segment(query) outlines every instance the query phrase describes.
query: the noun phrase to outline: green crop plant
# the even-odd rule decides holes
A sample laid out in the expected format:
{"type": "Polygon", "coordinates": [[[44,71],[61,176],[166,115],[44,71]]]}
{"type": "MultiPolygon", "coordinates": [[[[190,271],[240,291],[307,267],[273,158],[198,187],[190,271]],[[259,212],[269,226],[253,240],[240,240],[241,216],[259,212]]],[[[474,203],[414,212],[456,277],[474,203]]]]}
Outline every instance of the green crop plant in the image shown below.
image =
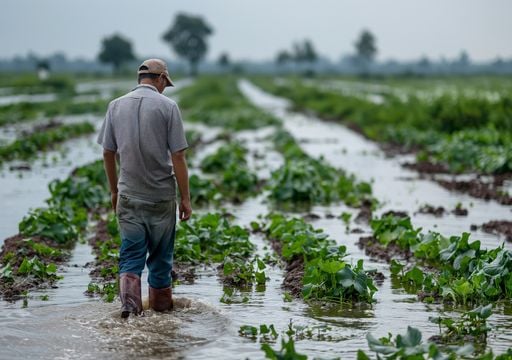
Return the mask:
{"type": "Polygon", "coordinates": [[[351,206],[357,207],[366,202],[377,204],[371,195],[372,191],[370,184],[363,182],[357,182],[354,176],[350,176],[326,163],[322,158],[314,159],[303,152],[290,134],[283,129],[279,129],[272,137],[276,150],[283,154],[285,161],[284,165],[272,173],[269,185],[269,198],[278,203],[328,203],[340,200],[351,206]]]}
{"type": "Polygon", "coordinates": [[[28,246],[32,248],[39,256],[48,257],[58,257],[62,255],[63,254],[62,250],[46,245],[42,243],[34,242],[34,240],[30,238],[24,240],[28,246]]]}
{"type": "Polygon", "coordinates": [[[8,161],[16,159],[21,159],[26,160],[32,158],[42,151],[46,151],[53,148],[58,143],[80,136],[94,132],[94,126],[88,122],[84,122],[68,125],[64,125],[44,131],[36,132],[18,139],[8,145],[0,147],[0,161],[8,161]]]}
{"type": "Polygon", "coordinates": [[[339,302],[357,301],[372,302],[373,295],[377,289],[363,266],[363,261],[359,260],[355,266],[344,261],[346,255],[346,247],[338,245],[320,229],[315,229],[302,219],[296,218],[288,219],[284,216],[279,214],[271,214],[267,216],[267,223],[260,228],[266,233],[268,238],[280,242],[281,256],[286,262],[291,262],[297,259],[302,259],[304,264],[304,273],[302,281],[302,297],[307,300],[317,300],[339,302]]]}
{"type": "MultiPolygon", "coordinates": [[[[209,155],[203,159],[200,166],[203,172],[216,174],[215,178],[211,181],[217,190],[223,198],[238,201],[249,195],[255,194],[258,184],[258,179],[255,173],[248,168],[246,159],[247,149],[237,142],[233,142],[222,146],[215,152],[209,155]]],[[[203,185],[205,196],[216,196],[213,190],[210,190],[211,187],[206,184],[207,179],[202,181],[198,179],[194,179],[193,186],[203,185]]]]}
{"type": "MultiPolygon", "coordinates": [[[[434,343],[426,343],[422,342],[422,333],[417,329],[409,326],[405,334],[397,335],[394,339],[390,333],[388,337],[384,337],[377,339],[369,333],[367,336],[367,340],[370,350],[376,353],[377,359],[400,360],[417,360],[430,359],[434,360],[443,359],[457,359],[461,357],[472,356],[475,348],[470,344],[461,347],[457,347],[443,351],[434,343]]],[[[358,350],[357,360],[368,360],[371,358],[361,350],[358,350]]]]}
{"type": "Polygon", "coordinates": [[[247,259],[226,256],[222,264],[222,268],[224,279],[224,283],[232,284],[238,287],[246,287],[255,284],[264,286],[267,280],[265,272],[266,265],[262,260],[257,257],[250,261],[245,260],[247,259]]]}
{"type": "Polygon", "coordinates": [[[179,92],[180,100],[180,106],[189,121],[205,123],[210,126],[218,126],[236,131],[250,129],[255,129],[266,126],[275,125],[279,123],[276,118],[260,110],[250,103],[240,92],[237,87],[236,79],[230,77],[221,79],[213,77],[202,77],[194,82],[194,84],[183,89],[179,92]]]}
{"type": "Polygon", "coordinates": [[[242,325],[239,330],[239,335],[253,340],[257,340],[257,339],[261,342],[268,342],[275,341],[279,335],[276,330],[273,324],[268,325],[262,324],[258,327],[247,325],[242,325]]]}
{"type": "Polygon", "coordinates": [[[207,156],[203,159],[200,166],[202,171],[206,173],[217,173],[225,171],[233,164],[236,165],[245,165],[246,161],[245,157],[247,153],[247,149],[237,142],[231,142],[233,143],[226,144],[218,148],[214,153],[207,156]]]}
{"type": "Polygon", "coordinates": [[[96,294],[100,296],[107,302],[113,302],[116,298],[119,292],[118,282],[117,281],[112,281],[101,284],[95,283],[93,282],[89,283],[86,293],[91,296],[96,294]]]}
{"type": "Polygon", "coordinates": [[[281,81],[277,83],[257,78],[256,83],[274,94],[290,98],[296,110],[306,110],[314,112],[323,118],[342,122],[349,125],[353,125],[371,139],[381,142],[394,144],[413,151],[421,149],[419,159],[427,159],[444,164],[454,172],[471,171],[486,173],[499,173],[511,171],[512,159],[510,143],[510,130],[512,130],[512,99],[510,92],[504,91],[498,100],[466,96],[462,94],[437,96],[432,99],[421,99],[413,95],[403,99],[389,93],[382,97],[383,102],[377,103],[359,95],[347,95],[305,84],[299,81],[281,81]]]}
{"type": "Polygon", "coordinates": [[[254,245],[249,241],[249,232],[238,225],[232,225],[226,217],[221,214],[215,213],[209,213],[199,217],[195,216],[188,222],[180,224],[177,230],[174,259],[181,262],[196,263],[205,261],[216,263],[222,263],[227,256],[247,258],[251,255],[254,249],[254,245]]]}
{"type": "Polygon", "coordinates": [[[195,174],[194,174],[189,177],[189,183],[191,200],[192,204],[199,205],[199,206],[217,202],[223,197],[218,191],[216,186],[212,180],[201,177],[195,174]]]}
{"type": "Polygon", "coordinates": [[[36,257],[29,259],[25,257],[16,272],[16,275],[28,276],[31,275],[41,279],[56,279],[61,278],[56,275],[57,270],[57,266],[53,263],[47,264],[41,261],[36,257]]]}
{"type": "Polygon", "coordinates": [[[440,335],[440,341],[451,344],[463,341],[467,341],[468,338],[471,338],[473,342],[486,342],[488,331],[492,329],[487,325],[487,319],[492,315],[492,303],[485,306],[479,306],[476,308],[463,313],[460,319],[455,320],[450,317],[433,317],[429,318],[430,321],[439,325],[440,335]]]}
{"type": "Polygon", "coordinates": [[[404,272],[404,265],[394,260],[391,265],[391,272],[407,284],[411,285],[451,301],[464,304],[481,300],[489,301],[512,298],[512,252],[501,246],[494,249],[482,249],[480,241],[469,241],[470,234],[464,233],[460,236],[445,237],[437,233],[430,232],[426,234],[421,233],[421,229],[415,229],[408,217],[386,216],[379,219],[374,219],[371,223],[374,238],[385,247],[395,244],[405,252],[410,252],[416,259],[425,263],[437,270],[425,273],[416,266],[404,272]]]}
{"type": "Polygon", "coordinates": [[[51,208],[45,209],[40,208],[33,210],[26,216],[22,220],[19,225],[19,230],[22,235],[27,236],[34,236],[36,235],[49,238],[54,240],[58,243],[63,245],[70,244],[75,240],[77,240],[80,234],[77,227],[70,220],[66,213],[56,208],[51,208]]]}
{"type": "Polygon", "coordinates": [[[308,357],[305,355],[297,352],[295,348],[295,344],[291,336],[288,340],[282,339],[281,342],[281,347],[279,350],[273,349],[270,345],[265,343],[261,345],[261,350],[264,352],[267,359],[276,360],[284,359],[289,360],[307,360],[308,357]]]}

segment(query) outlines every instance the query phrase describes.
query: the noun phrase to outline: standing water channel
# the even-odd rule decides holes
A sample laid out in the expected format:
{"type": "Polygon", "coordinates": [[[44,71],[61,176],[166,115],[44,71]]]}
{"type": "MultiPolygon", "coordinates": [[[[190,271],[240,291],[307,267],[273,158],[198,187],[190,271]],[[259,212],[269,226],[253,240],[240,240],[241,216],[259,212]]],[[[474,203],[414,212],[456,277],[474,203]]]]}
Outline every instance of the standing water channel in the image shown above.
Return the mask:
{"type": "MultiPolygon", "coordinates": [[[[200,268],[196,270],[198,277],[193,284],[180,284],[175,288],[176,310],[169,314],[156,314],[148,310],[145,316],[122,321],[118,315],[119,302],[108,304],[82,295],[90,280],[86,264],[93,259],[88,245],[78,244],[68,266],[62,270],[63,280],[58,283],[58,288],[40,292],[49,295],[49,301],[38,301],[37,292],[30,297],[28,307],[23,308],[21,302],[11,303],[2,302],[0,318],[0,359],[23,358],[87,359],[174,358],[207,359],[260,359],[264,357],[260,343],[239,336],[238,331],[241,325],[273,324],[280,334],[291,324],[313,330],[312,335],[296,342],[297,351],[312,357],[353,359],[358,349],[367,349],[366,335],[369,331],[377,337],[405,332],[408,325],[421,329],[425,339],[438,333],[437,327],[428,321],[429,316],[435,316],[442,310],[449,314],[450,309],[418,302],[415,296],[394,288],[389,280],[389,265],[370,260],[356,244],[359,236],[371,234],[368,226],[362,225],[363,234],[347,233],[344,223],[339,218],[329,216],[349,212],[355,215],[356,211],[340,203],[329,206],[315,206],[309,212],[319,215],[317,220],[312,220],[314,227],[322,229],[340,244],[347,246],[350,260],[364,259],[366,268],[376,268],[387,277],[375,295],[376,301],[372,306],[309,305],[300,300],[285,302],[282,288],[283,270],[277,266],[266,270],[269,280],[264,289],[241,293],[248,301],[229,304],[222,303],[223,288],[216,269],[200,268]]],[[[486,202],[446,191],[434,183],[417,178],[415,173],[402,169],[397,158],[387,159],[376,145],[342,126],[323,122],[311,116],[290,112],[285,101],[266,94],[247,81],[240,81],[239,86],[244,95],[254,103],[282,120],[286,129],[296,138],[307,153],[315,157],[322,156],[333,165],[355,174],[361,180],[372,181],[374,194],[383,205],[378,211],[397,210],[408,211],[415,225],[447,235],[457,235],[470,229],[471,224],[480,224],[488,220],[510,217],[510,209],[492,202],[486,202]],[[447,215],[441,219],[414,213],[425,203],[453,208],[460,202],[470,209],[466,218],[447,215]]],[[[2,223],[2,239],[17,231],[16,225],[29,207],[43,205],[43,199],[47,197],[46,182],[54,178],[63,177],[74,167],[94,158],[100,149],[83,140],[74,147],[80,156],[72,156],[72,163],[50,171],[42,169],[44,181],[35,173],[24,177],[22,181],[34,194],[23,192],[21,203],[13,188],[16,179],[4,176],[3,199],[10,199],[12,208],[19,212],[5,213],[2,223]]],[[[240,132],[235,135],[249,150],[249,165],[265,179],[284,162],[266,138],[275,129],[266,128],[261,130],[240,132]]],[[[489,322],[493,330],[487,344],[498,353],[503,352],[512,343],[512,310],[510,304],[497,306],[489,322]]],[[[247,226],[260,215],[270,212],[263,193],[238,205],[225,204],[226,211],[236,215],[236,224],[247,226]]],[[[484,246],[495,247],[501,243],[499,237],[474,231],[472,237],[481,239],[484,246]]],[[[262,256],[269,251],[267,242],[257,233],[250,237],[262,256]]],[[[215,150],[218,142],[201,148],[196,155],[197,160],[215,150]]],[[[148,291],[144,280],[143,295],[148,291]]]]}

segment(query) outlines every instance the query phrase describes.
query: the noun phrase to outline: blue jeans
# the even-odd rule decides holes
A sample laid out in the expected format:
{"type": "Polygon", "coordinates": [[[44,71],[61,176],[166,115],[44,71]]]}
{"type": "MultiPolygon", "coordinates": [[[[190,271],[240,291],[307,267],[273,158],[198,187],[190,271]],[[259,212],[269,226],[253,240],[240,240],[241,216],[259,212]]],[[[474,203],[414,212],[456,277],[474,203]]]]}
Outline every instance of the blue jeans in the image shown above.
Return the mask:
{"type": "Polygon", "coordinates": [[[120,195],[116,207],[122,242],[120,252],[119,273],[132,273],[140,276],[146,263],[148,267],[148,282],[151,287],[159,289],[169,287],[171,283],[171,274],[174,248],[176,217],[176,201],[153,202],[120,195]]]}

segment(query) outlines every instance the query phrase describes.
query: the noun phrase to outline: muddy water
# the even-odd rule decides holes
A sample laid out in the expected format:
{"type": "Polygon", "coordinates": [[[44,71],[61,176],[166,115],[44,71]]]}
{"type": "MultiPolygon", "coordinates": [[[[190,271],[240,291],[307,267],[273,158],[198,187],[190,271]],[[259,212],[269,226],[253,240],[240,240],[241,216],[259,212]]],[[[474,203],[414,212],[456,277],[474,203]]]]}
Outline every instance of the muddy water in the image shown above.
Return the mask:
{"type": "MultiPolygon", "coordinates": [[[[372,182],[375,196],[383,205],[379,211],[396,210],[406,211],[412,216],[414,224],[428,230],[437,231],[447,235],[459,235],[463,232],[470,232],[471,223],[479,225],[490,220],[511,218],[511,207],[503,206],[493,201],[486,201],[473,198],[467,195],[450,192],[431,181],[419,178],[418,173],[402,168],[400,164],[411,158],[405,156],[388,159],[379,149],[377,145],[358,134],[338,124],[322,121],[313,117],[288,111],[286,102],[261,91],[248,82],[241,82],[241,89],[253,102],[285,120],[285,126],[300,142],[305,151],[314,156],[322,156],[333,165],[356,175],[359,179],[372,182]],[[468,216],[449,215],[439,218],[424,214],[415,214],[420,206],[425,204],[444,206],[446,210],[451,211],[459,204],[468,209],[468,216]]],[[[497,236],[476,232],[473,236],[482,240],[485,245],[496,247],[500,241],[497,236]]]]}
{"type": "MultiPolygon", "coordinates": [[[[306,326],[313,330],[312,337],[297,341],[296,348],[310,356],[353,358],[358,348],[367,349],[365,337],[369,331],[381,337],[390,332],[404,332],[408,325],[417,326],[426,338],[437,333],[437,328],[428,322],[428,317],[438,315],[439,306],[419,303],[414,296],[392,287],[386,265],[369,261],[355,245],[358,235],[346,233],[345,225],[339,220],[327,218],[327,214],[337,215],[344,211],[356,213],[342,204],[330,206],[316,206],[309,211],[321,216],[313,225],[325,230],[332,238],[348,247],[351,259],[364,258],[369,268],[376,268],[384,272],[387,277],[376,295],[377,302],[371,306],[333,306],[309,305],[297,300],[284,303],[281,285],[283,273],[279,267],[270,267],[265,271],[269,279],[264,289],[254,289],[236,293],[231,304],[219,302],[224,292],[215,269],[198,268],[199,279],[192,285],[178,285],[174,291],[178,301],[177,310],[171,314],[157,314],[147,311],[145,317],[121,321],[118,314],[119,303],[109,304],[87,298],[81,294],[90,280],[85,264],[91,260],[90,250],[86,244],[77,246],[68,267],[63,269],[64,279],[59,284],[59,288],[31,294],[25,309],[20,302],[13,304],[2,303],[0,314],[0,358],[56,358],[60,359],[89,358],[100,359],[173,358],[208,359],[263,359],[259,343],[239,336],[238,329],[243,325],[273,324],[279,332],[285,331],[291,321],[294,326],[306,326]],[[42,294],[50,295],[48,301],[40,300],[42,294]]],[[[376,174],[380,176],[374,184],[376,196],[387,201],[382,210],[392,208],[413,211],[424,198],[420,197],[421,191],[400,189],[408,180],[402,180],[402,171],[395,161],[383,158],[375,147],[340,127],[326,128],[317,119],[305,118],[301,126],[297,126],[298,115],[287,112],[283,102],[262,93],[245,81],[241,86],[245,94],[256,103],[282,117],[287,128],[300,139],[305,150],[315,155],[324,154],[328,160],[357,174],[363,179],[369,179],[376,174]],[[376,170],[356,171],[364,163],[367,167],[378,166],[389,173],[380,173],[376,170]],[[387,181],[388,188],[376,186],[379,181],[387,181]],[[344,154],[341,149],[353,144],[344,154]],[[406,199],[396,199],[404,194],[408,194],[406,199]],[[395,189],[400,196],[392,196],[395,189]]],[[[265,138],[274,129],[269,128],[239,133],[237,137],[250,149],[249,164],[264,178],[283,163],[281,156],[273,151],[265,138]]],[[[495,329],[488,343],[499,352],[512,342],[510,326],[512,308],[499,305],[490,323],[495,329]]],[[[246,226],[260,214],[265,214],[270,210],[264,200],[265,193],[240,205],[224,204],[226,210],[236,215],[236,222],[246,226]]],[[[258,254],[263,255],[269,251],[265,240],[260,235],[251,235],[251,239],[256,245],[258,254]]],[[[443,231],[455,225],[454,231],[464,227],[462,219],[449,217],[435,220],[446,223],[443,231]]],[[[215,143],[197,152],[197,160],[213,151],[219,144],[215,143]]],[[[422,225],[428,227],[427,217],[417,216],[413,221],[424,220],[422,225]]],[[[488,237],[489,242],[497,242],[498,238],[488,237]]],[[[423,191],[429,190],[428,184],[423,184],[423,191]]],[[[208,128],[197,128],[211,134],[208,128]]],[[[470,217],[477,213],[470,210],[470,217]]],[[[144,283],[144,294],[148,286],[144,283]]],[[[474,202],[473,207],[481,206],[474,202]]]]}

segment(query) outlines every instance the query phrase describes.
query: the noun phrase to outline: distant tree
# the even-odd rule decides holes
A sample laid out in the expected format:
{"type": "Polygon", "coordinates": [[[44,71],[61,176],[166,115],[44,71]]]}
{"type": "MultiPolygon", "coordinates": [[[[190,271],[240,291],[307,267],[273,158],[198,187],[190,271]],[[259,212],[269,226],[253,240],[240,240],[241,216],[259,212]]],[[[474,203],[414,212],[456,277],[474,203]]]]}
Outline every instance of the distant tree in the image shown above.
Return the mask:
{"type": "Polygon", "coordinates": [[[275,60],[278,65],[283,65],[291,61],[293,57],[292,56],[287,50],[282,50],[277,53],[276,58],[275,60]]]}
{"type": "Polygon", "coordinates": [[[464,67],[469,66],[471,61],[468,54],[464,49],[459,55],[458,59],[455,61],[456,65],[464,67]]]}
{"type": "Polygon", "coordinates": [[[311,63],[315,62],[318,58],[317,54],[310,40],[305,40],[301,43],[296,43],[293,45],[294,53],[294,58],[296,62],[300,63],[304,62],[305,63],[311,63]]]}
{"type": "Polygon", "coordinates": [[[376,40],[375,36],[371,32],[367,30],[363,30],[359,37],[356,41],[354,45],[355,47],[356,53],[359,59],[369,63],[373,61],[377,53],[376,40]]]}
{"type": "Polygon", "coordinates": [[[104,63],[109,63],[113,65],[115,72],[119,72],[122,64],[135,59],[132,48],[132,45],[130,41],[117,34],[113,35],[102,40],[102,47],[98,57],[99,60],[104,63]]]}
{"type": "Polygon", "coordinates": [[[163,34],[162,39],[171,46],[178,56],[184,58],[189,62],[191,75],[196,75],[198,63],[205,55],[208,49],[206,38],[213,33],[213,29],[199,16],[191,16],[184,14],[178,14],[168,31],[163,34]]]}
{"type": "Polygon", "coordinates": [[[430,68],[431,64],[431,63],[428,57],[424,55],[418,62],[418,66],[424,69],[430,68]]]}
{"type": "Polygon", "coordinates": [[[229,55],[225,52],[224,52],[220,54],[218,59],[217,61],[218,65],[222,67],[222,68],[226,68],[230,66],[231,65],[231,61],[229,55]]]}
{"type": "Polygon", "coordinates": [[[356,56],[355,58],[357,66],[361,69],[362,74],[366,74],[369,64],[373,62],[377,53],[376,41],[375,37],[371,32],[367,30],[363,30],[358,38],[354,44],[356,52],[356,56]]]}

